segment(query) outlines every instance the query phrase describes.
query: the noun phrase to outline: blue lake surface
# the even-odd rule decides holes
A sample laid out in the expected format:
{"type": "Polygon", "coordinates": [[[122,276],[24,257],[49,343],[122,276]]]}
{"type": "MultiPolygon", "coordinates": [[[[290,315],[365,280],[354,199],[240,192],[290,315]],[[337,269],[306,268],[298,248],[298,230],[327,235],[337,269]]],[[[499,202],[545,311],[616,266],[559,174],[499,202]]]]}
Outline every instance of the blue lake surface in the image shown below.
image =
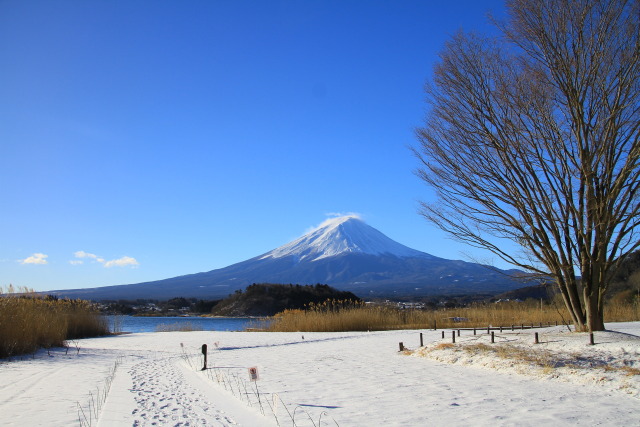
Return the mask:
{"type": "Polygon", "coordinates": [[[203,317],[145,317],[123,316],[106,316],[108,320],[111,331],[120,332],[130,332],[134,333],[145,332],[156,332],[160,325],[172,325],[184,323],[190,324],[194,330],[217,331],[241,331],[256,324],[259,319],[251,318],[231,318],[217,317],[213,318],[203,317]]]}

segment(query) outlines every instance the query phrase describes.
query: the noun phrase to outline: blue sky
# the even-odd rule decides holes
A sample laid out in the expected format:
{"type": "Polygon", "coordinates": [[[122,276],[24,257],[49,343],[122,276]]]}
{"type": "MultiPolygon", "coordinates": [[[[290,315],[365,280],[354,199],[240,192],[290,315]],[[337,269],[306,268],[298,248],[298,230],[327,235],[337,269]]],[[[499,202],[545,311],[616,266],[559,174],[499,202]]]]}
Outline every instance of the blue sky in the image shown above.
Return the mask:
{"type": "Polygon", "coordinates": [[[39,291],[134,283],[221,268],[263,253],[298,237],[333,213],[358,212],[366,222],[402,244],[445,258],[465,259],[465,252],[504,267],[491,256],[452,241],[417,214],[418,201],[431,197],[430,191],[412,172],[418,165],[407,147],[415,143],[413,129],[421,124],[425,111],[423,87],[446,40],[458,30],[494,31],[485,16],[490,11],[501,17],[504,7],[501,1],[64,1],[0,0],[0,219],[0,286],[25,286],[39,291]]]}

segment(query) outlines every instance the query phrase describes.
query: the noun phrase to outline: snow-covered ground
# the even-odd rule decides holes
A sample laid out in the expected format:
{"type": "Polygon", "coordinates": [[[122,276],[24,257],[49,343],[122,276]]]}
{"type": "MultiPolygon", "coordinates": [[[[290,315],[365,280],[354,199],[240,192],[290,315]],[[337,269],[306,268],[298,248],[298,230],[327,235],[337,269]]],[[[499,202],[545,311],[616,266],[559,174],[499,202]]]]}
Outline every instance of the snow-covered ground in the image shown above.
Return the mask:
{"type": "Polygon", "coordinates": [[[490,344],[489,335],[464,331],[455,346],[441,345],[451,341],[450,331],[442,341],[440,331],[422,331],[426,348],[419,349],[419,331],[395,331],[356,333],[169,332],[135,334],[80,340],[65,355],[65,348],[39,352],[34,356],[0,362],[0,425],[41,426],[91,425],[108,426],[186,425],[301,426],[353,426],[580,425],[640,425],[640,374],[640,322],[607,324],[609,331],[595,334],[596,346],[590,346],[587,334],[568,333],[560,327],[530,331],[496,333],[496,344],[490,344]],[[201,344],[209,345],[208,369],[202,371],[201,344]],[[525,354],[532,362],[522,363],[505,357],[525,354]],[[258,381],[250,382],[249,367],[257,367],[258,381]],[[539,331],[541,344],[533,345],[534,332],[539,331]],[[506,346],[505,351],[496,352],[489,346],[506,346]],[[398,352],[401,341],[410,351],[398,352]]]}

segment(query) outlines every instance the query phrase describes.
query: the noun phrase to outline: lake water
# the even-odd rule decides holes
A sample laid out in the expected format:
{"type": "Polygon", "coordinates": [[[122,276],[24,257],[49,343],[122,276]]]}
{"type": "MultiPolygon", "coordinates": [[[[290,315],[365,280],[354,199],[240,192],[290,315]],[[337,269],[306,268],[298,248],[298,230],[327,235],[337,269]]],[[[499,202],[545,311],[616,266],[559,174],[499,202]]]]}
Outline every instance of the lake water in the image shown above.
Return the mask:
{"type": "Polygon", "coordinates": [[[120,332],[130,332],[134,333],[145,332],[155,332],[164,325],[181,327],[179,325],[190,326],[195,330],[228,331],[241,331],[256,324],[259,319],[249,318],[231,318],[217,317],[213,318],[205,317],[145,317],[123,316],[106,316],[108,320],[111,331],[120,332]]]}

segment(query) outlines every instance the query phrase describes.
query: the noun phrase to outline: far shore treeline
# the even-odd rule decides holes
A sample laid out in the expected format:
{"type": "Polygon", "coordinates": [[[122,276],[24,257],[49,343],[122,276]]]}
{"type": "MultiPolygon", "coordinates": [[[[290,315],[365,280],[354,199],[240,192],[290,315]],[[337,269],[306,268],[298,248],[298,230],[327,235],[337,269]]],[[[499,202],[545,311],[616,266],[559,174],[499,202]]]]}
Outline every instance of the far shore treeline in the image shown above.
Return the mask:
{"type": "Polygon", "coordinates": [[[351,292],[338,290],[325,284],[308,285],[259,283],[250,285],[244,290],[239,290],[224,299],[207,300],[192,298],[178,297],[163,301],[147,299],[108,301],[103,301],[100,305],[102,312],[108,314],[118,314],[144,316],[164,316],[207,315],[233,317],[238,316],[272,316],[286,309],[301,309],[310,304],[323,302],[327,300],[347,300],[359,302],[360,298],[351,292]]]}

